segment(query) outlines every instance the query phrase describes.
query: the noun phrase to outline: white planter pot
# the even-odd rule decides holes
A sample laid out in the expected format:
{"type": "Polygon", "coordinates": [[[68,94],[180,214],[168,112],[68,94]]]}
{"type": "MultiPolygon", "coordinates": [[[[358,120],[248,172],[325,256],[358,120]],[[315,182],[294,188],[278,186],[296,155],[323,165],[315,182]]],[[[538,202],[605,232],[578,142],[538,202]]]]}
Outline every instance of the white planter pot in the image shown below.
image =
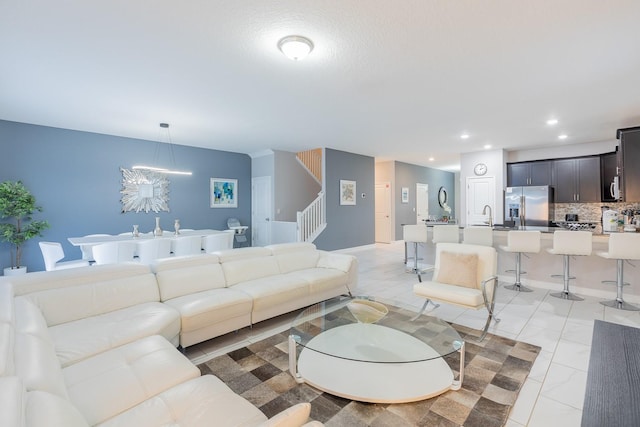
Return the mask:
{"type": "Polygon", "coordinates": [[[27,273],[27,269],[26,265],[21,267],[15,268],[7,267],[9,268],[4,268],[4,276],[11,276],[22,275],[27,273]]]}

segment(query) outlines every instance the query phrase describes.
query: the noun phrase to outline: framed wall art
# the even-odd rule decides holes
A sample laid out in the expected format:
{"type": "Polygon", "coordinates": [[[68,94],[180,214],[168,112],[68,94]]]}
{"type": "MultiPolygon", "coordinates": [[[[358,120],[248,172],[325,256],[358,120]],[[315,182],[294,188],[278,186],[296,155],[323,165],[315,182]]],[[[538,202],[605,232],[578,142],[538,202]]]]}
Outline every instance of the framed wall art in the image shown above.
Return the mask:
{"type": "Polygon", "coordinates": [[[340,205],[356,205],[356,181],[340,180],[340,205]]]}
{"type": "Polygon", "coordinates": [[[238,183],[237,179],[215,178],[210,178],[210,208],[238,208],[238,183]]]}
{"type": "Polygon", "coordinates": [[[407,187],[402,187],[401,190],[401,203],[408,203],[409,201],[409,188],[407,187]]]}

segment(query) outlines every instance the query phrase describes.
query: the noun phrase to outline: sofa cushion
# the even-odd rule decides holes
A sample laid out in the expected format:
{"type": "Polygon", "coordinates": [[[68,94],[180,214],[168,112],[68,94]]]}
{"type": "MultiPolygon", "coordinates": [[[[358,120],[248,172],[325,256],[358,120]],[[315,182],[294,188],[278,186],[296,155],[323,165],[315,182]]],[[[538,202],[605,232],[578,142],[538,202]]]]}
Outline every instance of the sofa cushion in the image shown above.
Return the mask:
{"type": "Polygon", "coordinates": [[[469,288],[461,286],[449,285],[436,282],[424,282],[414,285],[413,289],[415,294],[419,296],[462,306],[479,308],[484,307],[484,299],[481,290],[474,288],[469,288]]]}
{"type": "Polygon", "coordinates": [[[259,427],[298,427],[303,425],[309,418],[311,407],[311,403],[306,402],[295,405],[277,414],[268,420],[260,424],[259,427]]]}
{"type": "Polygon", "coordinates": [[[39,391],[26,393],[25,427],[48,427],[53,426],[76,427],[88,427],[89,425],[80,413],[69,401],[58,396],[50,393],[39,391]]]}
{"type": "Polygon", "coordinates": [[[291,243],[286,243],[276,244],[265,246],[265,248],[269,249],[274,255],[286,253],[303,251],[310,250],[316,250],[316,246],[312,243],[308,242],[295,242],[291,243]]]}
{"type": "Polygon", "coordinates": [[[317,266],[321,268],[337,269],[346,273],[349,273],[352,268],[357,264],[357,260],[354,256],[346,254],[336,254],[324,251],[319,251],[319,258],[317,266]]]}
{"type": "Polygon", "coordinates": [[[178,268],[170,270],[164,270],[156,273],[157,280],[161,298],[163,302],[174,298],[193,294],[208,290],[222,288],[226,287],[225,277],[220,264],[214,264],[202,265],[185,268],[178,268]]]}
{"type": "Polygon", "coordinates": [[[253,301],[250,295],[235,289],[225,288],[191,294],[169,300],[164,303],[173,307],[180,312],[181,318],[181,331],[187,331],[196,330],[228,319],[245,315],[249,316],[252,308],[253,301]]]}
{"type": "MultiPolygon", "coordinates": [[[[148,399],[173,387],[200,375],[199,370],[185,357],[165,339],[159,336],[145,338],[123,346],[115,348],[65,368],[63,372],[70,400],[82,414],[89,424],[93,425],[104,421],[143,402],[148,399]]],[[[151,425],[146,422],[138,425],[151,425]]]]}
{"type": "Polygon", "coordinates": [[[96,316],[86,318],[50,327],[49,331],[55,345],[57,355],[63,367],[118,346],[132,342],[138,339],[155,335],[161,335],[177,346],[180,329],[180,314],[174,308],[158,302],[150,302],[96,316]]]}
{"type": "Polygon", "coordinates": [[[218,264],[219,260],[218,256],[211,254],[199,254],[199,256],[190,255],[165,258],[154,260],[150,265],[152,272],[157,273],[168,270],[173,270],[183,268],[190,268],[205,265],[218,264]]]}
{"type": "Polygon", "coordinates": [[[340,288],[340,292],[347,293],[348,289],[346,286],[349,276],[345,273],[339,270],[322,268],[308,268],[302,270],[294,271],[286,275],[289,276],[298,278],[308,283],[311,293],[321,293],[328,289],[340,288]]]}
{"type": "Polygon", "coordinates": [[[23,383],[19,377],[15,376],[0,376],[0,423],[4,426],[24,426],[24,417],[26,393],[23,383]]]}
{"type": "Polygon", "coordinates": [[[253,300],[252,323],[256,323],[269,317],[272,317],[271,313],[276,312],[279,314],[285,313],[294,309],[300,307],[301,301],[306,301],[310,294],[310,289],[308,283],[301,278],[290,275],[278,275],[244,282],[234,285],[234,289],[238,289],[252,296],[253,300]],[[269,313],[267,316],[258,313],[269,313]]]}
{"type": "Polygon", "coordinates": [[[245,247],[241,248],[231,249],[220,251],[213,252],[219,257],[220,263],[225,263],[225,262],[243,259],[258,258],[271,256],[272,254],[271,250],[264,247],[245,247]]]}
{"type": "Polygon", "coordinates": [[[14,299],[13,288],[9,283],[5,285],[0,285],[0,376],[11,375],[14,373],[14,342],[15,332],[14,328],[15,320],[14,299]]]}
{"type": "Polygon", "coordinates": [[[120,278],[115,280],[99,281],[71,287],[66,287],[37,292],[26,295],[41,309],[48,325],[52,326],[109,312],[149,302],[159,302],[159,293],[155,275],[150,273],[120,278]]]}
{"type": "Polygon", "coordinates": [[[274,255],[277,261],[281,273],[288,273],[294,271],[316,267],[319,259],[319,252],[312,249],[302,249],[296,252],[290,252],[274,255]]]}
{"type": "Polygon", "coordinates": [[[72,287],[95,282],[106,281],[146,274],[150,273],[149,266],[137,264],[113,264],[109,265],[98,265],[62,270],[35,272],[24,275],[7,277],[3,279],[14,285],[14,291],[16,295],[23,295],[35,292],[57,288],[72,287]]]}
{"type": "Polygon", "coordinates": [[[50,392],[66,399],[67,393],[62,374],[62,368],[56,354],[54,344],[43,316],[39,309],[26,297],[17,297],[14,301],[16,310],[15,323],[14,363],[16,375],[21,378],[27,391],[32,391],[36,390],[50,392]]]}
{"type": "Polygon", "coordinates": [[[263,413],[242,397],[236,394],[217,378],[211,375],[206,375],[175,386],[100,424],[101,427],[129,426],[206,426],[225,425],[239,427],[247,427],[256,426],[267,419],[263,413]]]}
{"type": "Polygon", "coordinates": [[[269,255],[264,257],[242,259],[222,262],[222,266],[226,280],[227,286],[231,286],[260,278],[272,276],[280,274],[280,270],[276,258],[269,255]]]}

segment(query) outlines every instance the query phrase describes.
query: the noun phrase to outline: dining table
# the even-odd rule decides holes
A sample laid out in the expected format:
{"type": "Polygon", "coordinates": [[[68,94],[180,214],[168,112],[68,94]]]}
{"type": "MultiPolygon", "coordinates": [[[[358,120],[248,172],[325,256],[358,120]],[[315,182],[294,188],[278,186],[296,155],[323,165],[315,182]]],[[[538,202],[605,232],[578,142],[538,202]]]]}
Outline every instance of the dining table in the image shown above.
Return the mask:
{"type": "Polygon", "coordinates": [[[128,233],[116,235],[101,235],[77,237],[69,237],[67,240],[74,246],[92,246],[104,243],[113,242],[121,242],[125,241],[136,242],[152,239],[164,238],[169,239],[174,239],[187,236],[199,236],[203,237],[214,234],[228,232],[228,231],[215,230],[211,229],[200,229],[196,230],[188,230],[180,231],[177,235],[172,231],[164,231],[161,236],[155,236],[151,233],[141,233],[135,238],[132,233],[128,233]]]}

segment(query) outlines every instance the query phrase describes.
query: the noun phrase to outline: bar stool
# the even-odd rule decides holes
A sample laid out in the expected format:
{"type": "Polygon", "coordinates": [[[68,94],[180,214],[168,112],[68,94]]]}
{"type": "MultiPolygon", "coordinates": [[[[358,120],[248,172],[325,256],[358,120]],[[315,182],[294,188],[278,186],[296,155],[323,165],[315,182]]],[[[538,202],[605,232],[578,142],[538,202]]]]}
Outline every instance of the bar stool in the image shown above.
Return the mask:
{"type": "Polygon", "coordinates": [[[522,271],[521,270],[521,257],[523,253],[540,253],[540,247],[541,235],[540,231],[517,231],[513,230],[508,232],[507,237],[507,246],[500,245],[500,249],[505,251],[515,253],[516,257],[516,263],[515,270],[507,270],[508,272],[515,271],[515,283],[511,285],[505,285],[504,288],[521,292],[532,292],[532,290],[526,287],[521,284],[521,275],[527,273],[522,271]]]}
{"type": "Polygon", "coordinates": [[[592,233],[588,231],[570,231],[563,230],[559,231],[555,231],[553,237],[553,248],[547,249],[550,254],[559,255],[563,255],[564,267],[563,275],[552,275],[552,277],[563,277],[564,287],[562,292],[549,294],[554,297],[576,301],[582,301],[583,299],[569,291],[569,280],[576,278],[570,275],[570,256],[589,256],[592,252],[592,233]]]}
{"type": "Polygon", "coordinates": [[[433,240],[432,240],[434,244],[441,243],[459,243],[459,229],[458,225],[434,225],[433,228],[433,240]]]}
{"type": "Polygon", "coordinates": [[[599,302],[606,306],[629,311],[640,311],[640,307],[635,306],[624,301],[623,298],[623,286],[630,284],[624,282],[623,275],[623,267],[624,261],[635,260],[640,260],[640,234],[632,233],[611,233],[609,237],[608,252],[597,251],[596,255],[609,259],[616,259],[617,263],[617,281],[605,281],[602,283],[615,283],[617,286],[617,295],[615,300],[608,301],[599,302]]]}
{"type": "Polygon", "coordinates": [[[471,244],[485,246],[493,246],[493,230],[491,227],[483,226],[472,226],[468,227],[465,227],[463,231],[463,244],[471,244]]]}
{"type": "Polygon", "coordinates": [[[418,243],[427,243],[428,239],[427,234],[427,229],[426,225],[403,225],[403,240],[407,243],[413,243],[414,250],[414,254],[413,258],[414,264],[412,272],[418,275],[419,282],[422,282],[421,275],[422,271],[418,267],[418,243]]]}

